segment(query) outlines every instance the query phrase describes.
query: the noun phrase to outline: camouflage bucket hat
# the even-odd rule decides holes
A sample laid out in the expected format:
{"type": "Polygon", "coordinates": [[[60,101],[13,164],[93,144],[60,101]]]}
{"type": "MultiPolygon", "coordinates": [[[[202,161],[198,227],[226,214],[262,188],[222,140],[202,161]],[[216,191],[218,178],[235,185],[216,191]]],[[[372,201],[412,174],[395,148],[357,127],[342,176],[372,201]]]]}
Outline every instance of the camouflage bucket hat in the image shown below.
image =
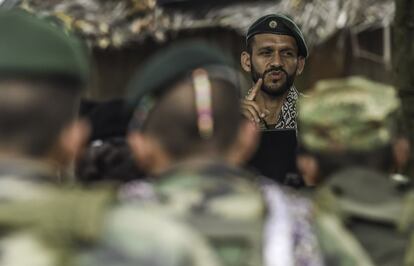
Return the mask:
{"type": "Polygon", "coordinates": [[[396,93],[393,87],[378,83],[359,77],[353,77],[346,79],[319,81],[309,97],[304,97],[299,103],[299,112],[298,116],[300,129],[299,133],[302,144],[309,150],[319,152],[359,152],[368,151],[385,146],[391,141],[394,129],[393,116],[400,107],[400,103],[396,93]]]}

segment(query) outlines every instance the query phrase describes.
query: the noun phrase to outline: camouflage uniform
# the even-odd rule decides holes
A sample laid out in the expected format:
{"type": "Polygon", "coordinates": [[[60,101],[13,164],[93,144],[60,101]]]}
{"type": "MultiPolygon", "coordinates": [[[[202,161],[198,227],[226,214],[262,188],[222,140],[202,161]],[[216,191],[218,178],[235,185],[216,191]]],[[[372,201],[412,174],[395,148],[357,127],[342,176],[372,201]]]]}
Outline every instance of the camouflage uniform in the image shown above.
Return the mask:
{"type": "MultiPolygon", "coordinates": [[[[323,177],[324,183],[318,190],[315,197],[316,207],[316,225],[327,265],[414,265],[408,251],[412,227],[413,218],[409,201],[412,196],[399,189],[391,179],[390,175],[365,165],[348,164],[344,168],[335,170],[330,176],[323,177]]],[[[345,80],[322,81],[318,83],[312,95],[301,102],[299,115],[300,127],[300,139],[305,148],[312,153],[333,156],[341,154],[364,154],[390,145],[394,133],[393,116],[400,106],[394,88],[359,78],[350,78],[345,80]]]]}
{"type": "Polygon", "coordinates": [[[186,221],[207,237],[221,259],[224,265],[261,265],[262,251],[262,234],[265,210],[263,199],[259,189],[251,180],[252,176],[248,173],[219,163],[203,163],[201,164],[181,165],[163,174],[155,184],[155,190],[162,206],[166,208],[166,211],[175,215],[186,221]]]}
{"type": "Polygon", "coordinates": [[[323,264],[319,245],[312,227],[313,221],[312,209],[309,202],[293,191],[281,188],[271,180],[261,177],[240,169],[231,167],[215,162],[210,162],[197,166],[187,164],[177,167],[155,179],[155,183],[133,182],[127,184],[120,190],[119,197],[125,202],[133,202],[139,206],[148,204],[154,208],[166,208],[164,211],[183,219],[194,226],[210,239],[225,265],[251,265],[245,258],[247,254],[256,253],[263,247],[263,265],[319,266],[323,264]],[[244,230],[245,226],[239,221],[249,213],[250,217],[252,228],[256,233],[246,234],[244,230]],[[235,237],[252,244],[250,247],[237,245],[234,241],[235,237]],[[243,211],[238,214],[227,210],[229,205],[218,202],[232,202],[232,208],[243,211]],[[232,246],[240,253],[224,252],[232,246]],[[244,203],[248,198],[255,199],[248,205],[244,203]],[[231,222],[231,231],[227,228],[231,222]],[[222,227],[218,232],[216,227],[222,227]],[[193,223],[194,219],[199,222],[193,223]],[[228,232],[222,234],[223,230],[228,232]],[[200,219],[204,219],[201,224],[200,219]]]}
{"type": "MultiPolygon", "coordinates": [[[[199,235],[168,217],[149,210],[132,210],[127,206],[117,205],[111,191],[107,188],[87,190],[57,186],[56,166],[51,163],[52,159],[25,153],[21,147],[14,147],[10,142],[7,150],[1,150],[0,171],[0,266],[19,266],[116,265],[161,265],[182,266],[189,265],[212,266],[219,265],[211,250],[199,235]],[[169,229],[161,234],[156,234],[159,227],[169,229]]],[[[80,42],[48,23],[25,12],[13,10],[14,11],[0,11],[0,34],[2,38],[0,45],[0,78],[26,81],[29,90],[32,78],[48,81],[52,79],[78,82],[80,86],[85,85],[88,77],[88,64],[80,42]]],[[[52,86],[51,89],[73,89],[69,86],[52,86]]],[[[2,88],[15,89],[6,83],[2,88]]]]}
{"type": "Polygon", "coordinates": [[[123,204],[110,210],[105,217],[98,243],[78,254],[74,265],[79,266],[112,266],[116,265],[123,266],[147,265],[162,266],[219,266],[221,265],[216,255],[202,236],[195,232],[181,221],[173,218],[172,216],[163,212],[157,206],[151,205],[123,204]]]}
{"type": "Polygon", "coordinates": [[[70,260],[77,243],[90,243],[95,240],[99,234],[101,221],[105,210],[112,197],[110,192],[104,190],[86,191],[75,189],[58,188],[55,183],[56,175],[50,171],[49,167],[36,162],[11,160],[5,161],[0,162],[0,226],[2,233],[0,240],[0,265],[71,265],[70,260]]]}
{"type": "MultiPolygon", "coordinates": [[[[206,138],[199,123],[191,125],[192,122],[207,121],[200,118],[204,115],[212,115],[215,119],[206,125],[215,130],[217,125],[224,126],[237,126],[237,120],[233,125],[221,119],[225,112],[233,113],[233,120],[241,118],[238,103],[238,90],[237,79],[230,79],[235,73],[234,69],[230,69],[220,53],[204,44],[187,42],[171,47],[155,56],[142,71],[138,73],[130,84],[128,101],[134,110],[130,137],[148,137],[150,143],[160,143],[153,150],[163,151],[169,159],[155,171],[152,186],[147,184],[130,184],[121,190],[120,197],[126,200],[137,199],[137,206],[148,204],[154,208],[159,208],[190,225],[205,236],[214,248],[223,265],[253,265],[284,266],[321,265],[317,252],[317,247],[310,229],[306,204],[294,199],[276,185],[267,183],[256,175],[233,166],[227,159],[228,149],[217,149],[215,139],[206,138]],[[193,87],[174,86],[191,71],[204,69],[208,75],[207,79],[224,81],[232,86],[228,85],[216,89],[234,91],[223,98],[233,96],[233,104],[229,106],[214,106],[200,110],[197,105],[198,101],[197,92],[200,88],[193,75],[193,87]],[[169,117],[168,108],[172,110],[175,103],[169,103],[168,92],[175,89],[194,89],[194,94],[186,92],[182,97],[186,102],[195,103],[196,116],[190,120],[180,115],[169,117]],[[187,130],[192,141],[184,142],[179,147],[188,151],[184,156],[166,148],[168,142],[175,138],[170,135],[160,135],[151,127],[151,123],[160,123],[164,125],[171,125],[171,131],[187,130]],[[169,67],[169,62],[180,62],[173,68],[169,67]],[[207,155],[204,149],[197,149],[198,144],[207,148],[207,155]],[[210,147],[214,152],[208,158],[210,147]],[[154,80],[155,74],[161,78],[154,80]]],[[[204,89],[203,103],[208,106],[208,97],[215,99],[215,95],[207,91],[215,88],[208,85],[204,89]]],[[[145,166],[145,158],[152,158],[141,153],[140,162],[145,166]]],[[[189,114],[193,109],[186,109],[183,113],[189,114]]],[[[216,136],[223,134],[222,130],[217,130],[216,136]]],[[[236,129],[233,134],[232,139],[236,139],[236,129]]],[[[138,155],[140,148],[135,146],[138,155]]],[[[153,148],[147,147],[147,151],[153,148]]]]}
{"type": "Polygon", "coordinates": [[[209,266],[220,265],[204,239],[187,227],[168,216],[157,211],[143,208],[138,209],[125,205],[116,204],[110,189],[83,190],[79,189],[58,187],[51,181],[55,178],[46,166],[34,162],[8,161],[6,167],[0,163],[0,198],[0,227],[4,232],[0,240],[0,266],[21,265],[41,265],[45,266],[66,265],[166,265],[177,266],[192,265],[209,266]],[[156,234],[161,227],[164,234],[156,234]]]}

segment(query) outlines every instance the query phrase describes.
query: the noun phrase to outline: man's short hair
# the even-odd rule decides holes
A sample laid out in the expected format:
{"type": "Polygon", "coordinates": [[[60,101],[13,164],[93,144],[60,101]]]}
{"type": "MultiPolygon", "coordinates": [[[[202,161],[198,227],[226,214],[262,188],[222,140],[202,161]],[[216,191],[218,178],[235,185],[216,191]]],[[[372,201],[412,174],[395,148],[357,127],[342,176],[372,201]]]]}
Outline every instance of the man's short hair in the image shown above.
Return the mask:
{"type": "Polygon", "coordinates": [[[145,132],[157,138],[171,156],[177,159],[195,154],[210,152],[224,152],[232,143],[238,129],[241,116],[239,98],[239,81],[238,72],[233,68],[230,59],[218,49],[199,41],[188,41],[175,44],[162,51],[150,59],[144,68],[137,72],[128,87],[127,101],[134,114],[131,122],[130,129],[145,132]]]}
{"type": "Polygon", "coordinates": [[[25,11],[17,10],[0,10],[0,34],[2,38],[0,45],[0,149],[6,152],[11,150],[33,156],[41,156],[46,154],[56,142],[60,132],[74,116],[77,99],[81,89],[87,84],[89,73],[89,62],[84,44],[74,36],[46,20],[38,17],[25,11]]]}
{"type": "Polygon", "coordinates": [[[77,111],[79,90],[67,87],[67,85],[56,80],[34,79],[27,80],[7,79],[2,79],[0,82],[0,149],[17,151],[34,157],[38,157],[46,155],[56,142],[59,135],[63,129],[76,115],[77,111]]]}
{"type": "Polygon", "coordinates": [[[159,140],[168,153],[176,159],[180,159],[186,157],[211,151],[221,154],[225,153],[233,143],[238,131],[242,117],[240,111],[239,93],[235,85],[223,80],[211,78],[210,80],[212,89],[212,107],[214,130],[212,137],[208,139],[204,139],[200,134],[197,124],[197,113],[195,105],[194,89],[190,78],[185,78],[175,84],[176,89],[172,89],[163,95],[159,103],[150,114],[146,122],[144,131],[159,140]],[[180,98],[182,102],[177,102],[180,98]]]}
{"type": "Polygon", "coordinates": [[[386,146],[379,147],[369,151],[359,151],[349,152],[351,151],[336,153],[337,154],[320,152],[310,151],[302,147],[299,153],[310,154],[314,156],[317,160],[319,165],[320,176],[327,177],[341,169],[349,167],[368,167],[372,169],[376,169],[381,171],[388,172],[392,166],[393,162],[393,156],[392,149],[391,145],[384,145],[386,146]]]}

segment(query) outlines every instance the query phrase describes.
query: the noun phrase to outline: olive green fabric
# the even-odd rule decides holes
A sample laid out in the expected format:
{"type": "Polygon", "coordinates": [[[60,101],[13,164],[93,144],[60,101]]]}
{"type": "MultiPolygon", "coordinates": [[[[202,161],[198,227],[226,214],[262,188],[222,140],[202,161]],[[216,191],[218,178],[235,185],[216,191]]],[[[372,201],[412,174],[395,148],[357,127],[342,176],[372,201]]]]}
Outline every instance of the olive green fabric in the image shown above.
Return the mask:
{"type": "Polygon", "coordinates": [[[212,245],[223,265],[228,266],[257,266],[262,265],[263,244],[263,229],[265,218],[265,204],[259,187],[252,181],[254,177],[250,173],[218,163],[210,162],[195,164],[182,164],[158,177],[158,181],[154,184],[157,195],[161,201],[160,206],[166,212],[183,220],[207,238],[212,245]]]}
{"type": "Polygon", "coordinates": [[[41,182],[14,175],[0,175],[0,195],[1,199],[0,204],[0,245],[2,252],[0,259],[0,266],[16,265],[23,260],[20,256],[26,257],[28,261],[35,260],[43,261],[47,265],[72,265],[72,259],[80,243],[89,244],[94,243],[100,237],[103,219],[107,208],[113,200],[112,193],[106,190],[92,190],[86,191],[78,189],[66,189],[58,188],[47,182],[41,182]],[[24,254],[15,253],[21,249],[28,252],[24,254]]]}
{"type": "MultiPolygon", "coordinates": [[[[325,254],[331,254],[335,251],[340,253],[344,251],[348,252],[352,249],[361,254],[354,258],[361,257],[365,253],[370,259],[373,265],[413,265],[412,254],[410,242],[413,234],[414,216],[412,202],[413,197],[411,192],[404,192],[399,190],[387,175],[367,168],[357,167],[350,167],[337,172],[329,177],[324,185],[318,189],[316,196],[317,212],[315,216],[322,220],[327,217],[331,220],[330,224],[336,224],[336,229],[325,225],[319,226],[320,240],[330,244],[322,245],[325,254]],[[344,240],[349,238],[349,244],[344,240]],[[327,234],[329,230],[333,231],[327,234]]],[[[358,263],[354,265],[370,265],[358,263]]],[[[340,264],[344,266],[353,264],[340,264]]]]}
{"type": "Polygon", "coordinates": [[[247,43],[254,35],[259,34],[267,33],[283,35],[288,35],[294,37],[297,43],[299,54],[300,55],[306,58],[308,55],[308,49],[306,44],[305,39],[301,31],[294,21],[285,15],[281,14],[268,14],[256,20],[248,29],[246,36],[247,43]]]}
{"type": "Polygon", "coordinates": [[[126,204],[112,208],[105,217],[103,224],[102,236],[97,245],[90,251],[80,252],[76,259],[75,266],[133,266],[142,265],[165,266],[220,266],[218,258],[205,239],[180,220],[175,219],[169,215],[162,212],[155,206],[148,206],[141,204],[133,203],[135,204],[126,204]]]}
{"type": "Polygon", "coordinates": [[[66,33],[61,29],[54,25],[22,10],[0,11],[0,35],[2,40],[0,43],[0,77],[9,77],[30,78],[34,77],[51,78],[58,77],[71,79],[82,84],[86,83],[89,73],[89,64],[85,48],[81,42],[73,36],[66,33]]]}
{"type": "Polygon", "coordinates": [[[360,244],[349,231],[343,227],[343,225],[337,217],[322,211],[316,211],[314,215],[314,226],[317,237],[319,241],[319,245],[323,253],[324,261],[325,265],[346,266],[352,266],[356,265],[361,266],[375,266],[369,256],[360,244]]]}
{"type": "Polygon", "coordinates": [[[365,79],[360,77],[352,77],[345,79],[319,81],[313,90],[309,93],[309,97],[304,97],[300,99],[298,107],[299,133],[301,142],[309,151],[326,153],[335,152],[363,152],[383,147],[390,143],[394,133],[394,125],[393,116],[400,107],[400,103],[396,93],[392,87],[365,79]]]}
{"type": "Polygon", "coordinates": [[[116,266],[156,265],[169,266],[221,266],[216,254],[201,235],[179,220],[174,219],[166,213],[161,213],[153,206],[151,207],[121,204],[115,200],[114,190],[105,187],[86,190],[73,187],[68,188],[58,187],[51,182],[52,178],[36,164],[20,165],[23,170],[7,171],[0,167],[0,238],[0,266],[19,266],[23,265],[40,266],[116,266]]]}

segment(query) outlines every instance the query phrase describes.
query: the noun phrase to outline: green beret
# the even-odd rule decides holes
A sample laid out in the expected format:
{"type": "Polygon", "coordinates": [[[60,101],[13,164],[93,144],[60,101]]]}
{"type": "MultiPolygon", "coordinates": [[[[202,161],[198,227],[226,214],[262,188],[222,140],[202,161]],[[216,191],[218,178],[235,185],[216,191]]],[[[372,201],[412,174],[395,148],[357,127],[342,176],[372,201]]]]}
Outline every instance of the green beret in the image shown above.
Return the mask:
{"type": "Polygon", "coordinates": [[[217,65],[231,66],[231,59],[214,48],[209,46],[202,42],[196,41],[188,41],[186,42],[181,42],[171,46],[152,57],[144,66],[142,70],[136,73],[130,82],[127,89],[127,100],[129,107],[133,108],[137,106],[142,98],[149,94],[155,95],[171,87],[175,81],[191,71],[199,67],[204,67],[217,65]]]}
{"type": "Polygon", "coordinates": [[[299,136],[304,147],[312,151],[325,153],[329,153],[337,151],[341,152],[348,151],[353,152],[370,151],[385,146],[390,143],[394,134],[395,126],[395,115],[400,106],[399,99],[393,87],[378,83],[359,77],[352,77],[347,79],[319,81],[315,86],[309,97],[304,97],[299,101],[298,108],[299,136]]]}
{"type": "Polygon", "coordinates": [[[292,36],[296,40],[298,48],[299,54],[300,55],[306,58],[308,55],[308,49],[305,40],[301,31],[297,25],[291,19],[284,15],[280,14],[270,14],[262,17],[256,20],[248,29],[246,37],[246,42],[248,42],[253,36],[257,34],[268,33],[282,35],[287,35],[292,36]]]}
{"type": "Polygon", "coordinates": [[[22,10],[10,10],[8,11],[0,11],[0,34],[1,38],[0,47],[0,76],[5,77],[57,77],[68,78],[82,84],[86,83],[88,76],[89,64],[85,48],[79,40],[53,25],[22,10]]]}

